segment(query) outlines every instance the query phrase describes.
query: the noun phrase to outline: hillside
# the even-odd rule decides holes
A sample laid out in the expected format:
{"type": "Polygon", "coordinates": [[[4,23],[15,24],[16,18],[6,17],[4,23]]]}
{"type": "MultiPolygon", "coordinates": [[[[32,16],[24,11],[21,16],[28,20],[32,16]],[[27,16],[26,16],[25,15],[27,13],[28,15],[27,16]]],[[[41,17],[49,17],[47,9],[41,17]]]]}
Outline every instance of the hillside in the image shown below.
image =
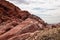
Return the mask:
{"type": "Polygon", "coordinates": [[[0,0],[0,40],[60,40],[59,36],[60,38],[60,23],[56,24],[49,24],[44,22],[44,20],[43,20],[39,17],[28,12],[29,11],[22,10],[13,4],[9,2],[4,0],[0,0]]]}

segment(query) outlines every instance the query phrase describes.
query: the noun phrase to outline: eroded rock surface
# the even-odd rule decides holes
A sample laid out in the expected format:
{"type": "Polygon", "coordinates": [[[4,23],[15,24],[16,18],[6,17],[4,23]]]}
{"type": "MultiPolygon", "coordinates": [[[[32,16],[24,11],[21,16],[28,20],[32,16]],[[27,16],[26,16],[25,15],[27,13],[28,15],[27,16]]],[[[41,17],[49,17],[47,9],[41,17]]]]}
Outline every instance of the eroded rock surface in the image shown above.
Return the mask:
{"type": "MultiPolygon", "coordinates": [[[[38,37],[38,36],[35,36],[37,32],[35,32],[40,30],[41,31],[46,29],[47,30],[47,33],[49,29],[52,29],[53,30],[53,28],[60,27],[60,23],[59,24],[47,24],[47,23],[45,23],[40,17],[37,16],[29,13],[28,11],[24,11],[24,10],[22,10],[13,4],[5,0],[0,0],[0,40],[45,40],[44,38],[43,39],[33,38],[33,37],[38,37]],[[32,38],[31,37],[32,37],[32,38]],[[32,38],[33,38],[33,39],[32,38]]],[[[45,31],[43,32],[42,37],[45,31]]],[[[48,40],[47,37],[46,40],[48,40]]],[[[45,37],[45,36],[44,36],[45,37]]],[[[40,37],[41,38],[41,37],[40,37]]],[[[50,40],[50,39],[49,40],[50,40]]]]}

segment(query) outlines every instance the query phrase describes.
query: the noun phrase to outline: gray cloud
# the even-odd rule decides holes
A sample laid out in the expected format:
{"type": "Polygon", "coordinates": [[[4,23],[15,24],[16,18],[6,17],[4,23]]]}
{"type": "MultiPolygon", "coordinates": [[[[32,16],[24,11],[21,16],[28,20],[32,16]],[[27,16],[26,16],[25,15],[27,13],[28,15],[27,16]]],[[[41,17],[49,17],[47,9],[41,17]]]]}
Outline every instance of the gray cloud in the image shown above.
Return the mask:
{"type": "Polygon", "coordinates": [[[9,0],[10,1],[18,4],[25,3],[29,3],[25,0],[9,0]]]}

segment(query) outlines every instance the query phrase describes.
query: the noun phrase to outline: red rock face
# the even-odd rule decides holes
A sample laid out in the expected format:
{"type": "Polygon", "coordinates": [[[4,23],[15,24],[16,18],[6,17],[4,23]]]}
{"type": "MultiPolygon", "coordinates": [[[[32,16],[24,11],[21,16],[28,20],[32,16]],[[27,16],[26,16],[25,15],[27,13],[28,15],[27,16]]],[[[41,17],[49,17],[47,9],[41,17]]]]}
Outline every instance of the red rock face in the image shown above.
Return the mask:
{"type": "MultiPolygon", "coordinates": [[[[44,25],[45,24],[44,21],[40,18],[36,16],[29,13],[28,11],[23,11],[11,3],[7,1],[2,0],[0,1],[0,40],[8,40],[8,39],[10,40],[13,37],[20,35],[22,34],[30,32],[30,33],[40,29],[41,27],[44,27],[44,25]],[[38,24],[42,24],[42,26],[38,25],[38,24]]],[[[26,34],[27,35],[27,34],[26,34]]],[[[28,37],[28,36],[27,37],[28,37]]],[[[24,37],[23,37],[24,38],[24,37]]],[[[13,40],[14,40],[14,39],[13,40]]],[[[16,40],[17,40],[17,39],[16,40]]]]}
{"type": "MultiPolygon", "coordinates": [[[[32,35],[29,33],[35,32],[37,30],[42,30],[47,27],[48,29],[49,27],[47,26],[50,26],[46,23],[40,18],[34,15],[29,13],[28,11],[24,11],[17,7],[11,3],[7,1],[3,0],[0,0],[0,40],[24,40],[30,36],[32,35]]],[[[59,26],[60,26],[59,24],[55,24],[59,26]]],[[[52,27],[51,24],[50,27],[52,27]]]]}

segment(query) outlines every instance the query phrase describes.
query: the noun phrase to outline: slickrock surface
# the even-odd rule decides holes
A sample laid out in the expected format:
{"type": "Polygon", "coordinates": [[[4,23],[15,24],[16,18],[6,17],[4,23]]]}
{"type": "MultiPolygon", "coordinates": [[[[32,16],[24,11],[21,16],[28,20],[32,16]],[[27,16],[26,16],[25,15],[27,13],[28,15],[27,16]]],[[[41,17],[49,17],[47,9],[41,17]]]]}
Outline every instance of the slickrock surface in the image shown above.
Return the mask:
{"type": "Polygon", "coordinates": [[[22,10],[11,3],[5,0],[0,0],[0,40],[60,40],[60,23],[56,24],[48,24],[44,22],[41,18],[35,15],[29,13],[28,11],[22,10]]]}

